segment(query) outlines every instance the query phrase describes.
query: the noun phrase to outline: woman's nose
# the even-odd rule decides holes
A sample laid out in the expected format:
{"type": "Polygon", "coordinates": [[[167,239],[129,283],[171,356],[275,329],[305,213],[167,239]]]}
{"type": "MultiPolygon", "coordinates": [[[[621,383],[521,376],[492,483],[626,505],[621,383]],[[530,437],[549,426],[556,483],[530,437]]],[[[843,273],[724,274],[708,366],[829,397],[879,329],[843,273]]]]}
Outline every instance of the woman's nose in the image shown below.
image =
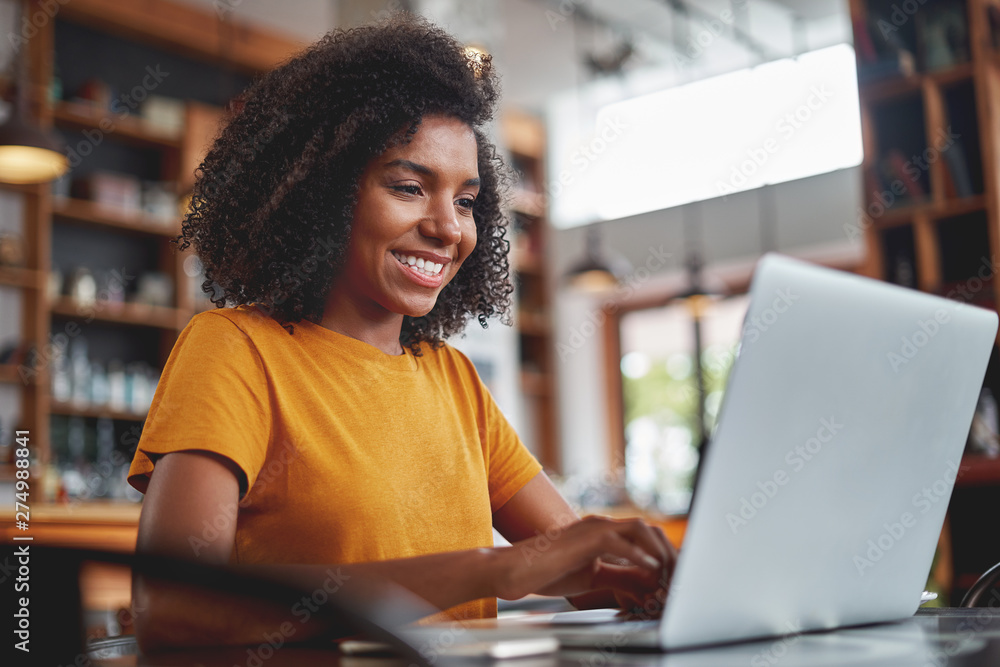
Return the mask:
{"type": "Polygon", "coordinates": [[[433,201],[428,212],[422,223],[422,233],[426,236],[438,239],[445,246],[458,244],[462,237],[462,225],[454,203],[447,197],[438,197],[433,201]]]}

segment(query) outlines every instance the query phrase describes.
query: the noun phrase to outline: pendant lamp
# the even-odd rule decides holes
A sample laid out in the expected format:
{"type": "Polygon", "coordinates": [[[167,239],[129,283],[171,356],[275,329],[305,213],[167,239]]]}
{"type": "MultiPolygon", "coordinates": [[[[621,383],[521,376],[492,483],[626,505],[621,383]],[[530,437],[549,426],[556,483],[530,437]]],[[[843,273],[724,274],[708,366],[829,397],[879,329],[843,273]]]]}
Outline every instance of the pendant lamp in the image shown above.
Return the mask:
{"type": "Polygon", "coordinates": [[[0,181],[15,184],[30,184],[47,182],[56,179],[66,172],[69,165],[62,142],[50,132],[43,129],[30,119],[27,111],[26,80],[22,51],[23,47],[15,47],[14,70],[16,79],[15,94],[10,115],[7,120],[0,128],[0,181]]]}
{"type": "Polygon", "coordinates": [[[585,256],[572,267],[565,276],[565,280],[569,287],[576,290],[597,294],[604,293],[614,290],[619,284],[631,271],[631,265],[623,258],[603,250],[601,246],[600,234],[595,225],[587,230],[585,256]]]}

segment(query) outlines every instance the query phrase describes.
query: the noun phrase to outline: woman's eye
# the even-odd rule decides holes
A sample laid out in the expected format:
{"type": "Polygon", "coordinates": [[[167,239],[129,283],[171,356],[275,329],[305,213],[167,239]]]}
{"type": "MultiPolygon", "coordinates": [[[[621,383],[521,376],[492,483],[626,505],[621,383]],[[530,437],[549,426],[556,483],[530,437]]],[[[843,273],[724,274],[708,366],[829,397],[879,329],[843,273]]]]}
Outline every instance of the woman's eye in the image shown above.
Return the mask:
{"type": "Polygon", "coordinates": [[[419,186],[410,184],[406,184],[402,185],[397,185],[392,187],[396,191],[415,196],[420,194],[421,190],[419,186]]]}
{"type": "Polygon", "coordinates": [[[472,210],[474,206],[475,199],[466,197],[465,198],[461,198],[456,202],[459,206],[468,210],[472,210]]]}

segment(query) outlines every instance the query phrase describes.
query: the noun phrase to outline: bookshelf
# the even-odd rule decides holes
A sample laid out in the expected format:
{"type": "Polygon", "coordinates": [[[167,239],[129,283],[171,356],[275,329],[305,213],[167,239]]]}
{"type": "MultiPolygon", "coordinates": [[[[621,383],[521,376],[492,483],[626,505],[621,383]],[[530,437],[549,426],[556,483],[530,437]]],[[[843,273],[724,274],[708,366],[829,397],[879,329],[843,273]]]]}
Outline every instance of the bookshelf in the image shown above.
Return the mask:
{"type": "MultiPolygon", "coordinates": [[[[0,267],[0,288],[21,293],[20,340],[0,365],[0,385],[19,394],[19,420],[3,427],[30,430],[32,455],[32,509],[68,499],[70,511],[50,513],[54,535],[83,516],[111,514],[121,494],[112,494],[106,478],[101,492],[66,496],[66,469],[85,479],[101,466],[99,455],[115,464],[109,478],[123,476],[122,465],[129,463],[157,376],[179,333],[195,313],[206,308],[197,295],[199,278],[190,271],[189,253],[178,254],[170,240],[179,232],[182,204],[194,181],[193,172],[224,115],[224,106],[249,83],[250,77],[273,67],[305,44],[258,29],[212,11],[166,0],[150,0],[139,5],[98,0],[75,0],[62,6],[26,43],[31,115],[63,137],[71,151],[71,183],[3,187],[5,197],[21,198],[23,262],[0,267]],[[110,173],[160,185],[163,205],[151,212],[144,207],[110,203],[86,182],[98,173],[110,173]],[[85,399],[60,389],[55,373],[60,355],[70,355],[79,340],[86,340],[86,365],[105,377],[104,399],[97,399],[97,381],[85,399]],[[140,103],[154,94],[174,103],[174,124],[157,121],[140,103]],[[82,266],[95,280],[97,293],[83,299],[67,286],[82,266]],[[170,75],[148,79],[156,85],[136,93],[145,72],[158,66],[170,75]],[[126,383],[126,402],[109,400],[109,386],[120,379],[126,383]],[[59,271],[62,285],[52,290],[52,272],[59,271]],[[80,94],[89,88],[100,94],[80,94]]],[[[120,510],[115,518],[132,542],[137,511],[120,510]]],[[[41,10],[40,0],[21,0],[21,10],[28,17],[41,10]]],[[[0,482],[12,478],[10,461],[0,459],[0,482]]]]}
{"type": "MultiPolygon", "coordinates": [[[[909,11],[889,0],[849,0],[858,62],[860,108],[864,143],[863,180],[864,202],[855,229],[862,232],[867,252],[863,274],[997,311],[1000,283],[995,277],[1000,261],[1000,3],[995,0],[928,0],[909,11]]],[[[985,532],[969,537],[982,518],[973,514],[987,494],[1000,495],[1000,461],[970,447],[966,452],[949,513],[950,536],[954,554],[953,597],[961,594],[973,571],[982,572],[1000,558],[1000,540],[984,541],[985,532]]],[[[995,346],[983,386],[1000,396],[1000,356],[995,346]]]]}
{"type": "Polygon", "coordinates": [[[512,202],[511,261],[516,292],[516,308],[515,321],[518,332],[521,365],[520,374],[521,391],[524,397],[526,423],[522,435],[547,470],[556,472],[560,470],[559,443],[552,315],[553,276],[549,270],[548,258],[550,230],[546,219],[544,154],[545,150],[545,136],[543,124],[539,119],[523,113],[506,112],[502,122],[503,140],[510,153],[511,163],[519,178],[512,202]]]}

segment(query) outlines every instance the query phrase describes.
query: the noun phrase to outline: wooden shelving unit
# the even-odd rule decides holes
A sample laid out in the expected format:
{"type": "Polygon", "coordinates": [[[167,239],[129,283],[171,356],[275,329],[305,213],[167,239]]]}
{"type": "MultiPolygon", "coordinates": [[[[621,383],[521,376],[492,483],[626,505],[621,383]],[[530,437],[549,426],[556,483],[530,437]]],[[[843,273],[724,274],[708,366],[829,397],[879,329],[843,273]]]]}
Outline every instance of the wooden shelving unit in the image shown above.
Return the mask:
{"type": "Polygon", "coordinates": [[[152,217],[107,206],[92,201],[69,198],[55,198],[53,202],[53,214],[56,218],[77,223],[173,239],[180,231],[180,217],[169,224],[152,217]]]}
{"type": "Polygon", "coordinates": [[[50,310],[53,315],[111,323],[145,327],[151,327],[168,330],[176,330],[183,327],[192,314],[186,309],[172,308],[131,303],[112,303],[99,301],[92,305],[80,306],[66,296],[50,303],[50,310]]]}
{"type": "MultiPolygon", "coordinates": [[[[901,25],[892,21],[893,2],[885,0],[849,0],[859,62],[860,104],[864,146],[864,206],[867,216],[860,219],[868,254],[863,270],[867,275],[995,310],[1000,302],[1000,281],[995,279],[1000,247],[1000,35],[990,35],[989,7],[1000,8],[996,0],[943,0],[921,7],[919,13],[901,25]],[[965,34],[953,28],[945,41],[933,24],[944,16],[964,18],[965,34]],[[895,66],[911,59],[897,56],[911,55],[916,70],[895,66]],[[895,29],[884,31],[877,29],[879,18],[895,29]]],[[[969,514],[968,492],[980,493],[985,486],[1000,489],[1000,460],[968,452],[962,462],[950,511],[947,544],[954,544],[955,570],[952,583],[959,592],[984,546],[982,534],[970,540],[969,528],[982,520],[969,514]],[[965,533],[956,536],[956,525],[965,533]]],[[[996,348],[984,383],[1000,396],[1000,372],[996,348]]],[[[982,556],[990,564],[1000,558],[1000,552],[982,556]]]]}
{"type": "Polygon", "coordinates": [[[988,7],[994,0],[945,0],[936,4],[936,11],[964,12],[967,29],[966,44],[950,47],[955,60],[930,69],[929,24],[937,13],[890,31],[888,40],[873,26],[891,10],[891,3],[880,0],[851,0],[851,10],[859,56],[859,73],[876,66],[864,55],[867,42],[883,55],[904,46],[914,56],[918,71],[865,81],[859,88],[865,158],[863,162],[866,219],[861,219],[868,251],[864,271],[867,275],[946,296],[956,284],[967,282],[974,287],[981,284],[974,304],[997,306],[1000,282],[978,274],[983,259],[1000,256],[1000,59],[989,34],[988,7]],[[886,160],[894,153],[906,161],[886,176],[886,160]],[[868,34],[859,33],[864,25],[868,34]]]}
{"type": "MultiPolygon", "coordinates": [[[[194,300],[191,280],[184,270],[184,255],[178,254],[170,240],[180,232],[181,210],[170,221],[77,198],[54,196],[50,184],[31,186],[2,185],[4,190],[23,196],[25,261],[24,267],[0,267],[0,285],[22,291],[22,347],[40,351],[25,380],[24,364],[0,364],[0,383],[17,386],[21,395],[21,414],[16,428],[30,430],[35,462],[32,513],[44,512],[49,464],[55,462],[50,419],[109,419],[131,434],[146,416],[97,404],[86,407],[52,400],[52,342],[69,332],[83,331],[91,349],[100,348],[105,356],[116,354],[115,343],[121,339],[151,357],[147,363],[161,368],[179,332],[203,305],[194,300]],[[170,277],[174,291],[169,307],[105,300],[81,306],[67,296],[48,297],[49,274],[58,260],[60,237],[65,266],[67,253],[79,265],[88,266],[88,249],[123,243],[119,256],[136,249],[134,261],[143,271],[156,271],[170,277]]],[[[178,197],[190,189],[197,164],[222,115],[220,106],[195,101],[183,92],[152,91],[186,101],[185,125],[182,131],[163,131],[143,120],[135,107],[127,114],[68,99],[73,90],[64,90],[65,100],[49,98],[62,44],[59,34],[83,35],[99,48],[126,40],[176,63],[184,59],[198,61],[191,67],[207,76],[244,77],[268,70],[306,45],[250,26],[230,16],[165,0],[149,0],[138,5],[100,0],[77,0],[59,7],[58,16],[38,28],[27,44],[30,112],[41,124],[71,137],[99,136],[90,149],[111,149],[92,165],[84,154],[81,173],[99,169],[131,173],[140,178],[175,183],[178,197]],[[148,173],[153,162],[156,166],[152,178],[148,173]]],[[[68,527],[85,515],[96,531],[92,543],[99,544],[107,512],[114,514],[115,503],[72,502],[72,509],[52,514],[53,535],[65,544],[68,527]]],[[[124,532],[123,547],[132,548],[137,507],[119,510],[114,521],[124,532]]],[[[85,74],[113,83],[120,72],[100,70],[116,60],[95,58],[95,69],[85,74]]],[[[42,10],[42,0],[20,0],[23,14],[30,17],[42,10]]],[[[63,62],[62,78],[71,64],[78,71],[90,63],[63,62]]],[[[10,467],[0,461],[0,480],[10,479],[10,467]]],[[[86,267],[97,271],[120,267],[99,265],[86,267]]]]}
{"type": "Polygon", "coordinates": [[[81,129],[100,129],[109,133],[113,132],[117,139],[138,146],[169,150],[180,150],[183,137],[179,134],[166,133],[147,126],[139,119],[128,117],[123,118],[116,114],[102,112],[87,104],[66,102],[57,102],[52,109],[52,119],[59,126],[81,129]]]}
{"type": "MultiPolygon", "coordinates": [[[[963,258],[953,252],[947,239],[963,223],[976,226],[988,245],[971,251],[994,255],[1000,246],[998,231],[997,130],[996,126],[998,62],[987,35],[987,0],[954,0],[953,6],[966,12],[969,48],[952,63],[930,70],[924,69],[929,58],[924,53],[928,48],[918,21],[891,34],[909,47],[918,64],[916,73],[889,75],[860,85],[861,114],[865,148],[864,168],[866,201],[865,238],[869,250],[865,274],[900,282],[896,264],[906,260],[912,267],[914,288],[942,294],[942,287],[962,271],[963,258]],[[905,172],[895,172],[906,187],[905,195],[892,189],[900,184],[886,176],[886,158],[894,152],[904,159],[905,172]],[[966,176],[956,172],[957,164],[965,165],[966,176]],[[957,139],[948,139],[950,127],[957,139]],[[882,205],[886,199],[894,200],[891,205],[882,205]],[[902,261],[899,253],[910,253],[902,261]],[[913,190],[923,195],[914,197],[913,190]]],[[[870,27],[891,8],[891,3],[873,0],[851,0],[851,11],[859,50],[859,71],[865,72],[863,41],[873,42],[880,52],[888,47],[870,27]],[[868,35],[859,35],[860,26],[868,26],[868,35]]]]}
{"type": "Polygon", "coordinates": [[[552,313],[553,280],[545,260],[549,244],[549,227],[545,217],[545,172],[543,160],[545,149],[545,135],[541,120],[524,114],[508,113],[503,118],[503,138],[521,180],[514,194],[512,205],[511,261],[517,289],[517,311],[515,320],[519,335],[521,366],[521,386],[530,430],[522,434],[534,449],[540,461],[547,470],[559,472],[560,466],[552,313]]]}
{"type": "Polygon", "coordinates": [[[45,278],[39,271],[28,269],[8,267],[0,267],[0,284],[14,287],[32,289],[39,289],[43,287],[45,278]]]}

